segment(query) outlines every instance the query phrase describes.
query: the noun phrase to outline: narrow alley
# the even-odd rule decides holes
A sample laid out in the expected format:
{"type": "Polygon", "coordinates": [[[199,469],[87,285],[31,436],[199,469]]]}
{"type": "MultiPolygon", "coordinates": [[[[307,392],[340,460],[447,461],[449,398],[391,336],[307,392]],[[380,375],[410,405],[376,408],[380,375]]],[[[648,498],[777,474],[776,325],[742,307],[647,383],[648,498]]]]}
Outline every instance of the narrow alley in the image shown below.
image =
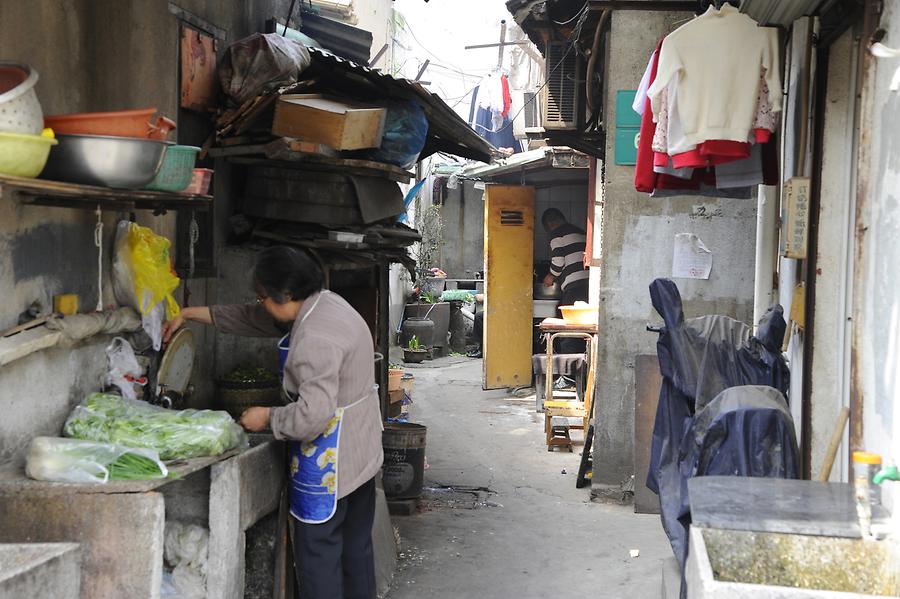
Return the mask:
{"type": "Polygon", "coordinates": [[[661,560],[672,553],[656,515],[635,515],[632,506],[591,502],[589,488],[575,489],[581,444],[580,433],[574,431],[575,452],[547,452],[543,434],[543,414],[535,413],[533,396],[522,398],[500,391],[481,391],[482,360],[453,357],[438,359],[421,368],[410,368],[416,379],[415,402],[411,408],[412,419],[428,426],[426,455],[425,492],[417,515],[392,518],[400,534],[400,566],[387,598],[394,599],[449,597],[535,598],[552,596],[567,587],[605,589],[597,595],[610,599],[660,597],[661,560]],[[632,549],[640,550],[639,558],[629,557],[632,549]]]}

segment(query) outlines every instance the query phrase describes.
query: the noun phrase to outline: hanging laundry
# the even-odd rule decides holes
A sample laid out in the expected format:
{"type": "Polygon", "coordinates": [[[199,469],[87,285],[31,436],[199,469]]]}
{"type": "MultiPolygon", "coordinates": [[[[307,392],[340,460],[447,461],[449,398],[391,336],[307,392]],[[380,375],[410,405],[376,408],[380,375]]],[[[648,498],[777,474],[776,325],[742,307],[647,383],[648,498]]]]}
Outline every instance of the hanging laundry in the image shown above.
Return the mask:
{"type": "Polygon", "coordinates": [[[479,85],[473,99],[473,106],[475,110],[474,118],[470,124],[479,135],[496,147],[501,149],[506,148],[515,153],[521,152],[521,145],[515,138],[511,118],[511,111],[512,105],[508,79],[505,74],[491,73],[485,77],[479,85]]]}
{"type": "Polygon", "coordinates": [[[662,105],[662,92],[677,75],[690,74],[679,78],[677,85],[680,119],[687,143],[697,145],[709,140],[727,140],[744,142],[749,139],[756,111],[760,70],[765,69],[772,110],[780,111],[782,102],[777,30],[758,26],[755,21],[728,3],[718,11],[712,6],[703,14],[669,35],[661,47],[657,75],[647,92],[654,115],[658,115],[662,105]]]}
{"type": "Polygon", "coordinates": [[[505,74],[501,76],[501,83],[503,103],[502,117],[509,117],[512,102],[508,78],[505,74]]]}
{"type": "Polygon", "coordinates": [[[635,188],[656,197],[683,195],[742,198],[757,197],[756,185],[777,182],[777,150],[773,134],[779,124],[777,114],[782,106],[777,31],[762,27],[729,4],[718,10],[713,7],[660,41],[651,55],[637,91],[633,107],[642,117],[635,173],[635,188]]]}

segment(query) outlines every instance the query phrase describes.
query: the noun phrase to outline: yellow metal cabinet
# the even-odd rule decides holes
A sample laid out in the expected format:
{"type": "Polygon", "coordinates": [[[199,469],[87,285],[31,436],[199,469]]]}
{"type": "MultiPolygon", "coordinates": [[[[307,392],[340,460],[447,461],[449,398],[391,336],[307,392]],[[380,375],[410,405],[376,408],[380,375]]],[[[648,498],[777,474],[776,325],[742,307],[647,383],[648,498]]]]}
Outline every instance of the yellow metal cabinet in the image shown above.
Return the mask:
{"type": "Polygon", "coordinates": [[[519,186],[487,185],[485,191],[484,243],[485,275],[485,291],[483,355],[483,388],[490,389],[530,385],[531,379],[533,296],[534,193],[533,187],[519,186]]]}

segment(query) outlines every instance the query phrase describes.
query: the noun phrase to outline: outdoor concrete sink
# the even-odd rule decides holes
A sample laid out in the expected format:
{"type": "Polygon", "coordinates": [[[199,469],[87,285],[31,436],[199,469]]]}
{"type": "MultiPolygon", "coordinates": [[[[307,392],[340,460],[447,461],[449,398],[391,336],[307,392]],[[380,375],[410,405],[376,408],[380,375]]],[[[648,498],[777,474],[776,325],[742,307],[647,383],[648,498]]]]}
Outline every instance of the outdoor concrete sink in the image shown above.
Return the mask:
{"type": "Polygon", "coordinates": [[[248,436],[249,441],[249,445],[251,448],[270,441],[275,441],[273,433],[249,433],[248,436]]]}
{"type": "Polygon", "coordinates": [[[900,597],[900,543],[896,538],[879,541],[847,538],[692,527],[690,531],[690,546],[686,574],[689,599],[739,599],[764,596],[768,599],[845,599],[869,597],[900,597]]]}
{"type": "Polygon", "coordinates": [[[0,597],[18,598],[33,597],[52,597],[56,599],[76,599],[80,597],[81,563],[79,545],[71,543],[30,543],[26,544],[0,544],[0,597]]]}

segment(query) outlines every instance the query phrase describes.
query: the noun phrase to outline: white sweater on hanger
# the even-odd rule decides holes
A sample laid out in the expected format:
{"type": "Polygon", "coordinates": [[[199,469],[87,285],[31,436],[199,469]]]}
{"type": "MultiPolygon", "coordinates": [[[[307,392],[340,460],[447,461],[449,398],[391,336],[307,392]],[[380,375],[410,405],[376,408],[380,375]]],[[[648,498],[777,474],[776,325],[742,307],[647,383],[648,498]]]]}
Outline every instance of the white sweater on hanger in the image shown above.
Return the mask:
{"type": "Polygon", "coordinates": [[[756,114],[760,69],[765,68],[770,102],[774,111],[781,110],[782,94],[777,29],[758,27],[756,22],[727,3],[720,11],[711,6],[704,14],[667,36],[662,45],[657,75],[648,92],[655,121],[662,107],[662,92],[674,77],[678,76],[677,89],[678,111],[687,144],[696,145],[709,140],[729,140],[745,142],[749,139],[756,114]]]}

